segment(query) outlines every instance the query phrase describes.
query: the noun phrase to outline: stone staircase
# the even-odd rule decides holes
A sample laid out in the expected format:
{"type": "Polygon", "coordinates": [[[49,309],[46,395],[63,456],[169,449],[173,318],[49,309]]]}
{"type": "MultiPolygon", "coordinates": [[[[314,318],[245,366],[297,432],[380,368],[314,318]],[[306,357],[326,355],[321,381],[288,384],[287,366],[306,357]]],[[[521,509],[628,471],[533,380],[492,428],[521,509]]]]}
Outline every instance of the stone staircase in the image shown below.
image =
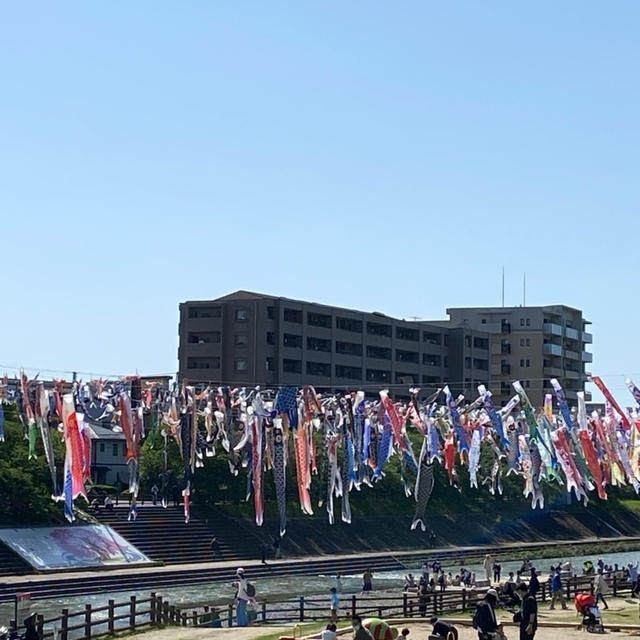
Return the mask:
{"type": "Polygon", "coordinates": [[[0,576],[22,575],[34,572],[32,567],[10,548],[0,541],[0,576]]]}
{"type": "Polygon", "coordinates": [[[182,507],[169,507],[165,509],[160,506],[145,505],[138,508],[138,515],[136,521],[127,521],[128,505],[116,506],[112,511],[101,510],[94,514],[101,524],[109,525],[139,550],[152,560],[161,561],[167,564],[209,562],[217,560],[243,560],[259,558],[261,551],[259,539],[247,532],[241,531],[236,521],[214,511],[204,513],[193,508],[189,523],[185,525],[182,507]],[[217,540],[217,552],[214,558],[211,548],[211,542],[214,535],[217,540]]]}

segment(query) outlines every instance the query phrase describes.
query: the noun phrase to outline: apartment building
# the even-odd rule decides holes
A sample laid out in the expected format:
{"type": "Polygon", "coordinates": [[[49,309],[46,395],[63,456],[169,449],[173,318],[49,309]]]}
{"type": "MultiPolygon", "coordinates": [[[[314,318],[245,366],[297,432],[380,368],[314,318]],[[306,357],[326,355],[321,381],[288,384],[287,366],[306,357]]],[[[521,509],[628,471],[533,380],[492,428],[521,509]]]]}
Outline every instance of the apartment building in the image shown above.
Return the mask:
{"type": "Polygon", "coordinates": [[[179,345],[179,378],[196,384],[261,385],[268,386],[313,384],[317,389],[336,390],[364,389],[372,394],[385,387],[394,388],[395,397],[406,395],[410,386],[420,386],[426,393],[448,381],[454,392],[475,396],[475,386],[489,381],[490,333],[483,329],[477,329],[447,321],[427,322],[397,319],[375,312],[365,312],[243,291],[209,301],[190,301],[180,304],[179,345]]]}
{"type": "MultiPolygon", "coordinates": [[[[504,403],[513,393],[511,382],[515,379],[521,380],[534,406],[542,406],[545,393],[551,393],[550,378],[560,379],[570,403],[576,401],[578,391],[583,391],[587,376],[586,367],[592,360],[592,354],[587,351],[587,346],[592,343],[592,335],[587,330],[591,323],[584,318],[581,311],[564,305],[549,306],[526,307],[447,308],[451,323],[474,330],[482,330],[489,333],[491,366],[490,370],[491,388],[498,403],[504,403]]],[[[591,396],[587,391],[585,399],[590,400],[591,396]]]]}

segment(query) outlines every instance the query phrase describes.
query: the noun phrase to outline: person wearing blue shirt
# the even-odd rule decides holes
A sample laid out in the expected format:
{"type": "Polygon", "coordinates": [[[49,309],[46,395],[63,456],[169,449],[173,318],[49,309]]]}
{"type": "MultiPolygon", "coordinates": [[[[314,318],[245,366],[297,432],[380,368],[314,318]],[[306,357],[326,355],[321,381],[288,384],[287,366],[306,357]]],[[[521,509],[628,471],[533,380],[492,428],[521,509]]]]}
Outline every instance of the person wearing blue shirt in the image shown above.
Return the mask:
{"type": "Polygon", "coordinates": [[[562,582],[560,569],[556,568],[551,578],[551,593],[552,595],[550,609],[554,611],[556,602],[559,600],[562,606],[562,609],[566,610],[567,608],[562,582]]]}
{"type": "Polygon", "coordinates": [[[330,602],[331,610],[331,621],[336,622],[338,618],[338,612],[340,600],[339,596],[335,587],[330,589],[331,599],[331,604],[330,602]]]}

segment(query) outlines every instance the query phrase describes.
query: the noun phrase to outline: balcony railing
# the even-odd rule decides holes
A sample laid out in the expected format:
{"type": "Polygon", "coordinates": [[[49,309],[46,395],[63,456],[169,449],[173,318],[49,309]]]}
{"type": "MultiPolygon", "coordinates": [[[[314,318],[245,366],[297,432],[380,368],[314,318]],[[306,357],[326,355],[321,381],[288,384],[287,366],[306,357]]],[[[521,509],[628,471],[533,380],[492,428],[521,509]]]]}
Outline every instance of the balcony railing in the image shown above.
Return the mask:
{"type": "Polygon", "coordinates": [[[550,322],[543,322],[543,332],[546,334],[561,336],[563,335],[563,326],[550,322]]]}
{"type": "Polygon", "coordinates": [[[593,362],[593,357],[591,353],[589,352],[584,351],[583,353],[582,351],[582,361],[585,362],[589,363],[593,362]]]}
{"type": "Polygon", "coordinates": [[[565,336],[570,339],[575,340],[579,340],[580,338],[580,332],[574,328],[566,327],[565,330],[565,336]]]}
{"type": "Polygon", "coordinates": [[[544,343],[543,346],[543,354],[548,355],[561,356],[563,352],[561,346],[551,343],[544,343]]]}

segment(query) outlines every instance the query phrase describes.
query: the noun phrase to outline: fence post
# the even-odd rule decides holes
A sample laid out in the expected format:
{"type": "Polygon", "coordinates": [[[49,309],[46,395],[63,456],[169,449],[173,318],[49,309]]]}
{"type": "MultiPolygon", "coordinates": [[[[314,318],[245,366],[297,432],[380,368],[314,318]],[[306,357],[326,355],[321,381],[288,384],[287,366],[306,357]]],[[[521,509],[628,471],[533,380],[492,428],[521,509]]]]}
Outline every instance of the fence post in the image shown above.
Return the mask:
{"type": "Polygon", "coordinates": [[[64,608],[66,609],[62,609],[61,616],[61,629],[60,640],[68,640],[68,616],[69,612],[68,608],[64,608]]]}
{"type": "Polygon", "coordinates": [[[463,588],[462,591],[462,611],[464,612],[466,609],[467,599],[466,588],[463,588]]]}
{"type": "Polygon", "coordinates": [[[299,620],[300,622],[304,622],[305,609],[304,610],[305,604],[304,596],[301,596],[299,602],[299,620]]]}
{"type": "Polygon", "coordinates": [[[156,621],[156,593],[151,591],[150,598],[151,598],[149,615],[150,619],[150,625],[155,627],[156,621]]]}
{"type": "Polygon", "coordinates": [[[614,572],[613,576],[612,589],[613,596],[616,597],[617,595],[617,582],[616,575],[614,572]]]}
{"type": "Polygon", "coordinates": [[[44,634],[44,616],[40,614],[38,614],[36,618],[36,629],[40,640],[43,640],[44,634]]]}
{"type": "Polygon", "coordinates": [[[170,606],[168,601],[164,601],[162,604],[163,607],[162,612],[163,623],[165,624],[169,624],[170,620],[170,606]]]}
{"type": "Polygon", "coordinates": [[[114,619],[115,613],[115,601],[111,598],[108,602],[108,610],[107,614],[108,618],[107,621],[109,635],[114,633],[115,623],[114,619]]]}
{"type": "Polygon", "coordinates": [[[158,626],[162,624],[163,604],[163,600],[162,596],[156,596],[156,605],[155,622],[158,626]]]}
{"type": "Polygon", "coordinates": [[[571,600],[571,590],[570,592],[571,584],[571,578],[569,578],[566,583],[566,596],[567,600],[571,600]]]}
{"type": "Polygon", "coordinates": [[[91,626],[92,608],[91,604],[85,604],[85,638],[91,638],[91,626]]]}
{"type": "Polygon", "coordinates": [[[403,617],[407,618],[407,606],[408,596],[406,592],[404,592],[403,595],[403,601],[402,605],[403,613],[403,617]]]}
{"type": "Polygon", "coordinates": [[[262,618],[263,622],[266,622],[267,618],[267,606],[266,601],[262,603],[262,618]]]}
{"type": "Polygon", "coordinates": [[[228,626],[231,627],[233,626],[233,604],[229,604],[228,609],[228,626]]]}
{"type": "Polygon", "coordinates": [[[352,595],[351,600],[351,611],[352,617],[354,617],[358,614],[356,613],[357,607],[357,602],[356,595],[352,595]]]}
{"type": "Polygon", "coordinates": [[[187,626],[187,616],[186,612],[183,612],[181,615],[181,625],[185,627],[187,626]]]}
{"type": "Polygon", "coordinates": [[[134,631],[135,628],[136,612],[136,596],[134,595],[130,597],[130,605],[129,628],[134,631]]]}
{"type": "Polygon", "coordinates": [[[198,626],[198,616],[197,611],[194,610],[192,613],[193,626],[196,627],[198,626]]]}

